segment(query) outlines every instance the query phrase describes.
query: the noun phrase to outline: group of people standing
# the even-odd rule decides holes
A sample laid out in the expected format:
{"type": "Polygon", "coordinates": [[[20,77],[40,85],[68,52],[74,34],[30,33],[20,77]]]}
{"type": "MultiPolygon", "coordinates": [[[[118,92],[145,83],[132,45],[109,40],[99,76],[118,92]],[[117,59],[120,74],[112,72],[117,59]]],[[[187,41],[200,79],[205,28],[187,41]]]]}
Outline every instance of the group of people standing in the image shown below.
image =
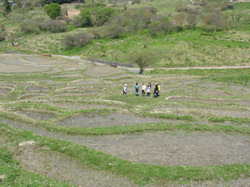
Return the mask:
{"type": "MultiPolygon", "coordinates": [[[[148,96],[148,98],[151,94],[151,87],[152,87],[151,83],[148,83],[147,87],[143,82],[141,90],[142,96],[148,96]]],[[[157,82],[157,84],[155,84],[153,95],[153,97],[159,97],[160,90],[160,86],[157,82]]],[[[138,96],[139,96],[140,88],[138,83],[136,83],[135,88],[135,95],[138,96]]],[[[125,84],[123,90],[123,95],[127,95],[129,90],[128,91],[127,84],[125,84]]]]}

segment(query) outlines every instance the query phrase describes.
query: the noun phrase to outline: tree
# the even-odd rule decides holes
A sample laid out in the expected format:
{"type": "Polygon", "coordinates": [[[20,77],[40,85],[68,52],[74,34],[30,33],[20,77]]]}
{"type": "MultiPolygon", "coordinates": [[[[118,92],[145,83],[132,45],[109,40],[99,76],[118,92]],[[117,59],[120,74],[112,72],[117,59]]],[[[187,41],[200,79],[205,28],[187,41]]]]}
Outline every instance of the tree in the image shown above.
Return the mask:
{"type": "Polygon", "coordinates": [[[181,12],[177,13],[177,14],[174,18],[175,23],[178,29],[181,30],[183,29],[183,23],[185,19],[186,14],[184,13],[186,12],[181,12]]]}
{"type": "Polygon", "coordinates": [[[51,19],[55,19],[61,15],[61,8],[59,4],[55,3],[51,3],[51,4],[45,6],[45,10],[48,15],[51,19]]]}
{"type": "Polygon", "coordinates": [[[140,52],[136,54],[132,57],[132,61],[139,66],[140,69],[139,72],[141,74],[143,73],[145,68],[155,63],[155,59],[154,59],[153,55],[145,52],[140,52]]]}
{"type": "Polygon", "coordinates": [[[226,21],[225,19],[226,19],[221,13],[221,11],[213,11],[215,12],[207,13],[203,18],[203,22],[204,20],[206,30],[215,32],[219,29],[223,29],[225,25],[226,21]]]}
{"type": "Polygon", "coordinates": [[[162,34],[166,34],[170,32],[172,29],[172,24],[167,17],[162,17],[164,18],[161,18],[154,22],[148,26],[148,30],[152,37],[156,37],[158,33],[162,34]]]}
{"type": "Polygon", "coordinates": [[[11,6],[8,0],[4,0],[3,2],[4,10],[5,15],[6,14],[10,12],[11,10],[11,6]]]}
{"type": "Polygon", "coordinates": [[[186,20],[190,28],[193,30],[198,23],[199,21],[199,14],[197,13],[192,12],[188,12],[186,16],[186,20]]]}
{"type": "Polygon", "coordinates": [[[88,45],[90,42],[91,44],[92,39],[93,39],[91,35],[87,33],[83,32],[79,33],[66,35],[64,39],[62,41],[63,46],[67,49],[75,47],[80,47],[88,45]]]}

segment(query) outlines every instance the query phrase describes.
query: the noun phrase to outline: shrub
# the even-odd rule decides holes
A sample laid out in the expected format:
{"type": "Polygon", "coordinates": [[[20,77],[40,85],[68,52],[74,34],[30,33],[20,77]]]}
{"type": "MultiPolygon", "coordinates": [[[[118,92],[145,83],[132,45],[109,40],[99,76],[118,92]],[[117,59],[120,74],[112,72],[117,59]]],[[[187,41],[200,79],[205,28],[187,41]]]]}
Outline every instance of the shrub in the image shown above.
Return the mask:
{"type": "Polygon", "coordinates": [[[44,31],[48,31],[52,33],[65,32],[67,29],[67,27],[65,23],[60,21],[52,20],[46,20],[46,21],[38,23],[38,25],[40,29],[40,30],[44,31]]]}
{"type": "Polygon", "coordinates": [[[183,25],[186,15],[186,13],[184,12],[179,12],[175,15],[174,20],[174,22],[176,26],[179,31],[183,30],[183,25]]]}
{"type": "Polygon", "coordinates": [[[96,24],[97,26],[101,26],[105,24],[111,17],[114,13],[115,12],[114,9],[110,8],[101,8],[103,9],[98,9],[95,11],[96,19],[96,24]]]}
{"type": "Polygon", "coordinates": [[[61,15],[61,8],[59,4],[55,3],[51,3],[51,4],[45,6],[45,10],[48,15],[51,19],[55,19],[61,15]]]}
{"type": "Polygon", "coordinates": [[[73,19],[73,23],[75,27],[83,27],[83,24],[81,16],[75,16],[73,19]]]}
{"type": "Polygon", "coordinates": [[[18,7],[21,8],[28,7],[26,8],[37,7],[42,7],[40,6],[44,5],[42,1],[40,0],[21,0],[23,1],[18,1],[17,4],[18,7]]]}
{"type": "Polygon", "coordinates": [[[152,37],[156,37],[158,33],[159,34],[165,34],[169,33],[172,30],[173,26],[172,28],[172,23],[166,18],[162,18],[161,20],[154,22],[150,25],[149,24],[148,30],[152,37]]]}
{"type": "Polygon", "coordinates": [[[27,21],[23,21],[21,24],[21,31],[25,33],[26,34],[32,34],[32,33],[36,34],[40,33],[40,30],[38,26],[36,21],[34,20],[25,20],[27,21]]]}
{"type": "MultiPolygon", "coordinates": [[[[40,0],[43,4],[47,4],[56,3],[60,4],[69,3],[75,2],[76,0],[44,0],[40,0]]],[[[84,0],[77,0],[78,1],[78,2],[83,3],[86,1],[84,0]]]]}
{"type": "Polygon", "coordinates": [[[187,12],[188,11],[188,7],[183,5],[178,6],[176,8],[176,12],[187,12]]]}
{"type": "Polygon", "coordinates": [[[87,8],[82,11],[81,10],[80,16],[75,17],[73,22],[76,27],[85,27],[100,26],[104,25],[112,16],[114,13],[115,12],[114,9],[110,8],[87,8]]]}
{"type": "Polygon", "coordinates": [[[3,0],[4,11],[5,13],[9,13],[11,10],[11,6],[8,0],[3,0]]]}
{"type": "Polygon", "coordinates": [[[93,38],[92,37],[90,34],[83,32],[75,34],[70,34],[66,36],[65,37],[62,42],[63,46],[67,49],[74,47],[80,47],[85,46],[91,42],[93,38]]]}
{"type": "Polygon", "coordinates": [[[226,25],[227,22],[226,17],[223,17],[220,11],[216,11],[216,12],[207,13],[203,18],[203,23],[204,21],[205,25],[203,28],[208,31],[211,31],[216,32],[217,30],[224,29],[226,25]]]}
{"type": "Polygon", "coordinates": [[[1,31],[0,34],[0,42],[5,40],[6,34],[6,33],[1,31]]]}
{"type": "Polygon", "coordinates": [[[123,34],[127,32],[126,28],[119,24],[112,23],[112,24],[106,26],[104,30],[104,33],[103,33],[105,37],[112,38],[118,38],[123,34]]]}
{"type": "Polygon", "coordinates": [[[137,4],[140,4],[141,2],[141,0],[134,0],[133,2],[137,4]]]}
{"type": "Polygon", "coordinates": [[[94,39],[100,39],[101,37],[101,29],[99,28],[89,28],[88,31],[88,33],[91,33],[94,39]]]}
{"type": "Polygon", "coordinates": [[[191,29],[194,29],[197,24],[198,24],[200,16],[200,14],[191,12],[188,12],[186,16],[186,20],[188,24],[191,29]]]}

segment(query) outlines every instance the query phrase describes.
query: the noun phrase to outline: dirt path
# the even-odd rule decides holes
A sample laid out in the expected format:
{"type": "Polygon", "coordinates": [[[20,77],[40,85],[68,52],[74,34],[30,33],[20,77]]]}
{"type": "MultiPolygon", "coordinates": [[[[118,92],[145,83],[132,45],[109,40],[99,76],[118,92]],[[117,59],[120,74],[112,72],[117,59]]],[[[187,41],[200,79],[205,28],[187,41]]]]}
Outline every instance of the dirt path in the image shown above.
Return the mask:
{"type": "MultiPolygon", "coordinates": [[[[223,66],[215,67],[217,66],[211,67],[213,66],[207,67],[178,67],[174,68],[176,67],[170,68],[146,68],[145,71],[150,71],[155,69],[172,70],[181,70],[198,69],[237,69],[250,68],[250,65],[246,66],[223,66]]],[[[72,56],[68,57],[70,56],[60,55],[56,55],[54,56],[70,59],[72,59],[84,62],[99,64],[100,64],[104,65],[103,64],[99,62],[90,61],[81,59],[80,56],[72,56]]],[[[118,66],[118,68],[126,69],[130,71],[135,72],[139,71],[139,68],[135,68],[121,67],[118,66]]]]}

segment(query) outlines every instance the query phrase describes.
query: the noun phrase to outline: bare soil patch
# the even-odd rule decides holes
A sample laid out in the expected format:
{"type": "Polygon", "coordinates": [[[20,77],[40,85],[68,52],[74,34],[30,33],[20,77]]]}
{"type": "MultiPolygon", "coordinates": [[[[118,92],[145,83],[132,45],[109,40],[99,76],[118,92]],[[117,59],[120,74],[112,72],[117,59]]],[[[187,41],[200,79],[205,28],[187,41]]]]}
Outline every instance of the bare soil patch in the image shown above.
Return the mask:
{"type": "Polygon", "coordinates": [[[68,17],[70,18],[74,18],[72,17],[76,16],[80,14],[80,10],[76,9],[71,9],[73,10],[68,10],[68,17]]]}
{"type": "MultiPolygon", "coordinates": [[[[206,181],[200,182],[192,181],[185,184],[179,184],[178,182],[172,183],[167,184],[166,186],[171,187],[248,187],[250,182],[250,178],[239,178],[241,179],[227,181],[221,180],[223,181],[219,180],[206,181]]],[[[148,184],[150,185],[145,185],[145,187],[152,187],[152,185],[148,184]]]]}
{"type": "Polygon", "coordinates": [[[9,94],[7,93],[11,92],[11,90],[6,88],[0,88],[0,93],[5,94],[9,94]]]}
{"type": "Polygon", "coordinates": [[[78,127],[106,127],[118,125],[121,126],[131,125],[149,123],[159,123],[164,121],[164,120],[152,118],[148,118],[136,116],[126,113],[111,113],[110,115],[106,116],[101,116],[97,114],[78,115],[66,120],[60,122],[57,124],[61,126],[78,127]]]}
{"type": "Polygon", "coordinates": [[[111,68],[113,67],[103,66],[94,66],[89,68],[88,69],[85,74],[93,77],[99,77],[110,76],[116,74],[121,73],[124,71],[120,69],[115,68],[117,69],[111,68]]]}
{"type": "Polygon", "coordinates": [[[250,106],[250,100],[239,100],[241,101],[237,101],[237,103],[250,106]]]}
{"type": "Polygon", "coordinates": [[[31,99],[39,97],[49,97],[47,95],[43,94],[39,93],[41,94],[38,93],[36,94],[25,94],[21,95],[18,99],[23,100],[31,99]]]}
{"type": "Polygon", "coordinates": [[[244,111],[228,110],[213,110],[209,109],[205,111],[211,113],[212,113],[212,114],[220,116],[224,116],[237,117],[246,118],[250,118],[250,111],[244,111]]]}
{"type": "Polygon", "coordinates": [[[23,111],[19,112],[19,113],[28,117],[31,118],[38,120],[47,120],[55,117],[55,116],[54,114],[42,113],[37,112],[33,111],[23,111]]]}
{"type": "Polygon", "coordinates": [[[109,186],[136,186],[126,178],[121,176],[117,176],[109,172],[94,170],[81,166],[81,164],[67,156],[57,152],[53,151],[46,147],[39,147],[35,144],[33,145],[28,145],[17,148],[14,158],[20,162],[22,167],[27,170],[47,176],[51,178],[57,179],[68,182],[73,185],[90,187],[109,186]]]}
{"type": "Polygon", "coordinates": [[[45,67],[47,66],[42,67],[30,66],[24,66],[10,65],[0,64],[0,72],[9,72],[7,73],[14,72],[18,73],[27,72],[40,72],[47,71],[51,68],[49,67],[45,67]]]}
{"type": "Polygon", "coordinates": [[[213,133],[203,133],[197,132],[191,133],[179,132],[166,134],[166,133],[161,132],[159,133],[150,133],[139,135],[117,135],[98,137],[90,137],[85,139],[84,144],[98,150],[111,154],[120,158],[135,162],[171,166],[177,166],[184,165],[188,166],[211,165],[217,165],[239,163],[250,163],[250,146],[249,137],[238,135],[230,135],[213,133]]]}
{"type": "Polygon", "coordinates": [[[83,104],[75,103],[55,103],[57,104],[53,104],[53,105],[64,108],[76,110],[89,109],[95,109],[106,108],[110,108],[110,107],[103,105],[91,104],[81,103],[83,104]]]}
{"type": "Polygon", "coordinates": [[[26,90],[33,91],[49,91],[49,89],[47,88],[35,86],[30,86],[29,88],[28,86],[26,90]]]}
{"type": "Polygon", "coordinates": [[[234,85],[229,87],[233,93],[239,94],[242,95],[249,94],[250,92],[250,87],[244,86],[234,85]]]}
{"type": "Polygon", "coordinates": [[[198,85],[198,86],[206,88],[210,88],[211,89],[212,88],[213,89],[218,87],[219,85],[216,83],[202,83],[198,85]]]}
{"type": "Polygon", "coordinates": [[[74,81],[73,83],[79,85],[94,85],[98,83],[97,81],[91,80],[76,80],[78,81],[74,81]]]}
{"type": "Polygon", "coordinates": [[[29,130],[38,135],[57,139],[61,139],[73,142],[74,143],[81,144],[106,153],[111,154],[120,158],[134,162],[170,166],[200,166],[217,165],[246,163],[250,163],[250,140],[248,136],[233,134],[229,135],[222,133],[196,132],[171,132],[167,133],[161,132],[138,134],[122,135],[92,136],[77,136],[55,133],[46,131],[46,130],[5,119],[0,119],[1,122],[9,124],[14,127],[29,130]]]}
{"type": "Polygon", "coordinates": [[[200,89],[195,91],[195,94],[202,96],[209,97],[221,97],[228,96],[232,95],[225,92],[226,91],[218,90],[210,90],[203,88],[205,89],[201,90],[200,89]]]}

